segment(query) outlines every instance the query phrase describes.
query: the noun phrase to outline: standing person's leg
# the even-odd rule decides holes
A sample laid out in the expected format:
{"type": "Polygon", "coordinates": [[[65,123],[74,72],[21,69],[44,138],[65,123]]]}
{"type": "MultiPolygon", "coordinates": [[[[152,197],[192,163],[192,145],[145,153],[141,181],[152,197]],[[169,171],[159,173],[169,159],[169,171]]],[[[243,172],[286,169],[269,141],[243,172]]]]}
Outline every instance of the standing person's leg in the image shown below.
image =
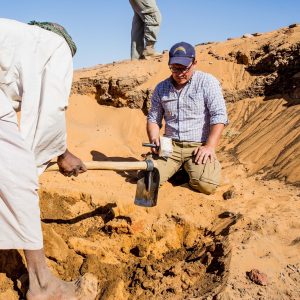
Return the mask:
{"type": "Polygon", "coordinates": [[[97,280],[92,274],[85,274],[84,276],[73,282],[66,282],[59,279],[51,273],[46,263],[43,249],[39,250],[26,250],[24,251],[28,269],[30,286],[26,296],[27,300],[57,300],[55,299],[64,300],[94,300],[97,295],[97,280]]]}
{"type": "Polygon", "coordinates": [[[213,194],[220,183],[221,171],[221,167],[219,162],[216,158],[212,163],[209,159],[205,164],[195,164],[194,159],[193,150],[202,143],[186,143],[186,146],[184,150],[184,155],[186,162],[184,163],[184,167],[188,174],[190,179],[189,184],[191,188],[205,194],[213,194]]]}
{"type": "Polygon", "coordinates": [[[144,21],[145,25],[144,28],[145,48],[143,52],[143,57],[154,55],[156,54],[154,47],[155,43],[156,43],[160,28],[161,20],[162,19],[161,14],[158,8],[155,0],[150,0],[146,2],[151,8],[148,12],[144,14],[144,21]]]}
{"type": "Polygon", "coordinates": [[[140,17],[137,13],[134,13],[133,20],[132,19],[131,39],[131,58],[132,60],[139,59],[141,58],[144,48],[144,23],[140,17]]]}

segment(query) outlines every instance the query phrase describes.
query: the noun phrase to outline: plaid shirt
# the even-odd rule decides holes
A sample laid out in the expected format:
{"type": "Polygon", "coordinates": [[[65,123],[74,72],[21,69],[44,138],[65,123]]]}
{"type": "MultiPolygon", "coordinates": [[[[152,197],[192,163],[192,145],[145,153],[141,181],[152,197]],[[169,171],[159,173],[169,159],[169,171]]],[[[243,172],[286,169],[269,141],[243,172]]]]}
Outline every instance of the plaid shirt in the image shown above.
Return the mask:
{"type": "Polygon", "coordinates": [[[151,101],[151,107],[148,116],[148,121],[158,124],[161,128],[163,117],[165,120],[165,136],[173,139],[179,141],[206,142],[210,132],[210,126],[221,123],[226,125],[228,121],[225,103],[219,81],[212,75],[199,71],[195,71],[192,77],[179,93],[173,85],[171,77],[159,83],[155,89],[151,101]]]}

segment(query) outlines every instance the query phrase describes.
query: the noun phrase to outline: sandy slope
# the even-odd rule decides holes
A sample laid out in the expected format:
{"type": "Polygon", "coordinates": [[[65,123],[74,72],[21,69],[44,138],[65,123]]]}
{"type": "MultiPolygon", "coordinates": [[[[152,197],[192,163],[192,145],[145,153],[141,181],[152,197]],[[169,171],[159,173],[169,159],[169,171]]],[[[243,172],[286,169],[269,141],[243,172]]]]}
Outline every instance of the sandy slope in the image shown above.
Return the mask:
{"type": "MultiPolygon", "coordinates": [[[[297,185],[300,181],[299,105],[288,105],[289,99],[283,95],[269,98],[264,96],[245,98],[227,104],[231,123],[226,129],[218,152],[223,168],[223,184],[214,195],[207,196],[191,191],[179,176],[174,184],[167,182],[159,191],[158,206],[147,209],[135,206],[133,202],[135,192],[136,172],[90,171],[76,178],[66,178],[57,172],[45,173],[40,177],[41,193],[41,208],[46,252],[50,267],[60,277],[69,281],[86,272],[94,273],[100,280],[100,299],[209,299],[285,299],[300,299],[300,237],[299,232],[300,191],[297,185]],[[269,282],[266,286],[256,285],[245,276],[252,269],[257,269],[266,274],[269,282]],[[224,192],[231,194],[230,199],[224,200],[224,192]]],[[[69,149],[84,160],[97,160],[132,161],[141,159],[141,154],[147,152],[140,144],[146,140],[145,117],[141,110],[98,105],[92,92],[85,95],[72,94],[67,114],[69,149]]],[[[212,73],[219,78],[224,89],[232,93],[248,88],[258,77],[247,72],[246,65],[220,58],[229,58],[228,53],[239,50],[248,54],[271,41],[292,44],[300,41],[298,26],[291,32],[285,29],[250,38],[241,38],[197,47],[199,69],[212,73]]],[[[156,83],[168,76],[167,54],[153,60],[133,62],[128,61],[77,71],[74,78],[75,82],[85,78],[108,77],[147,76],[147,80],[135,87],[136,91],[153,88],[156,83]]],[[[25,267],[21,252],[13,251],[0,251],[0,299],[20,299],[27,284],[25,267]]]]}

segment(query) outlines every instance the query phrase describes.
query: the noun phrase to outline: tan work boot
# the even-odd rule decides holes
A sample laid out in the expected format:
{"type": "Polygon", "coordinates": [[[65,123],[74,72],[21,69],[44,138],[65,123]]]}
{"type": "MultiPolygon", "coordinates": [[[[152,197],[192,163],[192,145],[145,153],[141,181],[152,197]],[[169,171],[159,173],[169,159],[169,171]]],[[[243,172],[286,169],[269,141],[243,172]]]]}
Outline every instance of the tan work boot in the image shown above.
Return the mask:
{"type": "Polygon", "coordinates": [[[156,55],[160,55],[159,53],[155,51],[154,47],[154,43],[151,43],[147,44],[143,52],[142,57],[142,58],[147,59],[147,57],[156,56],[156,55]]]}

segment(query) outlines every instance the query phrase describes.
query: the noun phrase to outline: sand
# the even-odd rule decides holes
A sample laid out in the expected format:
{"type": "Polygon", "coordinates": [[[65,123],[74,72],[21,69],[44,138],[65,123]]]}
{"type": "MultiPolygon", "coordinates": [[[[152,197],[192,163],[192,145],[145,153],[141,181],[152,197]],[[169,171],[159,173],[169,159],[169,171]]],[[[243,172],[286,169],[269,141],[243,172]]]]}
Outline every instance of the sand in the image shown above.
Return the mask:
{"type": "MultiPolygon", "coordinates": [[[[221,82],[226,93],[230,124],[225,131],[218,151],[223,177],[222,184],[214,195],[204,195],[191,190],[182,176],[164,184],[159,190],[158,205],[152,208],[135,207],[134,202],[137,175],[135,171],[89,171],[75,178],[65,177],[57,172],[45,172],[40,178],[41,213],[47,261],[53,272],[62,279],[72,280],[86,273],[92,273],[100,280],[98,299],[300,299],[300,223],[299,219],[300,203],[300,142],[299,138],[300,106],[284,94],[268,95],[253,95],[251,87],[259,75],[250,74],[247,70],[250,62],[238,63],[230,58],[229,52],[240,51],[247,55],[270,43],[282,43],[283,50],[292,45],[300,45],[300,26],[291,29],[287,28],[249,38],[236,38],[223,42],[197,46],[198,69],[214,74],[221,82]],[[246,274],[255,268],[266,275],[266,285],[260,285],[251,281],[246,274]],[[235,94],[235,100],[230,100],[230,94],[235,94]]],[[[127,108],[123,98],[124,107],[100,105],[93,87],[85,87],[85,93],[72,93],[67,114],[68,140],[69,150],[85,161],[96,160],[129,161],[142,160],[141,155],[149,150],[142,147],[142,142],[147,141],[145,127],[146,117],[142,110],[127,108]]],[[[74,84],[79,84],[88,78],[126,78],[127,74],[139,78],[143,76],[148,78],[132,88],[136,91],[153,89],[158,82],[168,76],[167,54],[151,60],[133,62],[127,61],[75,71],[74,84]]],[[[0,299],[21,299],[28,284],[22,251],[0,251],[0,299]]]]}

